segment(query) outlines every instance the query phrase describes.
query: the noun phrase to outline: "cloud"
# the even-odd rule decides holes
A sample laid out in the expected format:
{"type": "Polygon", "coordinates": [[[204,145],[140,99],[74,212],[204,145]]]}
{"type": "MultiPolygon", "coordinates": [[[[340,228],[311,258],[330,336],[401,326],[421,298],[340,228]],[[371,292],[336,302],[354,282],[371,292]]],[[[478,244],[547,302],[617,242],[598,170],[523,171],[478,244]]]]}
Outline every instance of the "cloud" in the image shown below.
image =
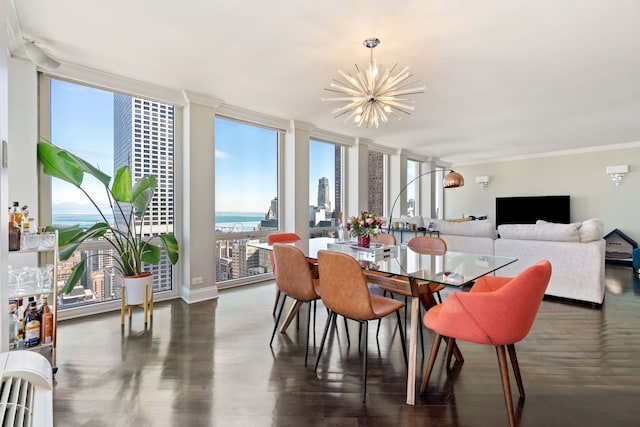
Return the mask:
{"type": "Polygon", "coordinates": [[[215,158],[218,159],[225,159],[232,158],[232,157],[229,153],[215,149],[215,158]]]}

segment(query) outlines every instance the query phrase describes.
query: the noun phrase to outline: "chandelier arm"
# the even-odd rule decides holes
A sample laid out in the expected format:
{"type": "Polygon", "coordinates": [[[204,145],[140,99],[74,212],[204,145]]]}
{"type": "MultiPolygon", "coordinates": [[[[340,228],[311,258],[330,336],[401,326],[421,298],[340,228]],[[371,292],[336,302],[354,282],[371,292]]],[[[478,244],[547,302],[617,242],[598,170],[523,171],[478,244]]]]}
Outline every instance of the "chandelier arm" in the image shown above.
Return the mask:
{"type": "Polygon", "coordinates": [[[333,83],[332,83],[331,88],[325,89],[332,91],[342,93],[346,95],[350,95],[355,97],[363,95],[362,94],[362,93],[354,89],[347,87],[349,86],[344,86],[333,83]]]}
{"type": "MultiPolygon", "coordinates": [[[[363,88],[359,83],[358,79],[350,74],[345,73],[340,70],[338,71],[347,82],[347,85],[351,84],[352,88],[358,91],[362,91],[364,89],[363,88]]],[[[359,70],[358,69],[358,74],[360,74],[359,70]]],[[[357,64],[356,67],[357,69],[357,64]]]]}

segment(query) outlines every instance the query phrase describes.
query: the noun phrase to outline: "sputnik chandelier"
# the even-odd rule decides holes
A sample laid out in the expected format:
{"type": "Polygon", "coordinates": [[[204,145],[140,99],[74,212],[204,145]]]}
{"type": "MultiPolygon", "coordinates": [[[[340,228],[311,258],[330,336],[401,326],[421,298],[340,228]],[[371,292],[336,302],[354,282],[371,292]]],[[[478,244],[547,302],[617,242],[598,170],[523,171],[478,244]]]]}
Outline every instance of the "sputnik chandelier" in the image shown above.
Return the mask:
{"type": "Polygon", "coordinates": [[[388,119],[387,114],[392,115],[400,119],[400,112],[409,115],[415,109],[413,100],[406,98],[406,96],[425,92],[426,87],[409,87],[416,84],[418,80],[410,80],[414,76],[408,72],[408,67],[394,75],[397,63],[390,70],[378,65],[373,56],[373,49],[380,44],[380,40],[376,38],[368,38],[362,44],[370,50],[370,62],[368,68],[364,74],[357,65],[355,65],[357,72],[355,76],[338,70],[344,81],[334,79],[327,90],[345,95],[329,98],[321,98],[321,102],[339,102],[345,104],[331,111],[335,118],[347,115],[345,123],[352,120],[355,125],[360,127],[364,124],[368,127],[379,127],[380,122],[386,123],[388,119]]]}

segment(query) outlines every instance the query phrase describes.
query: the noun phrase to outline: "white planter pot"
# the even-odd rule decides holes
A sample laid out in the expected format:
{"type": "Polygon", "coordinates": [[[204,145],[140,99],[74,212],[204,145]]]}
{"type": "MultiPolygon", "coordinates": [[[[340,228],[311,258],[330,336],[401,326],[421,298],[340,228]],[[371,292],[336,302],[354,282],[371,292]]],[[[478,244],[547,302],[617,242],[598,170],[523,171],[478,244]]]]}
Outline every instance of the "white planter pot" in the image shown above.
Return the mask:
{"type": "Polygon", "coordinates": [[[125,305],[139,305],[144,304],[146,300],[145,295],[145,285],[148,285],[148,291],[150,296],[153,291],[153,276],[150,272],[147,276],[124,277],[125,299],[125,305]]]}

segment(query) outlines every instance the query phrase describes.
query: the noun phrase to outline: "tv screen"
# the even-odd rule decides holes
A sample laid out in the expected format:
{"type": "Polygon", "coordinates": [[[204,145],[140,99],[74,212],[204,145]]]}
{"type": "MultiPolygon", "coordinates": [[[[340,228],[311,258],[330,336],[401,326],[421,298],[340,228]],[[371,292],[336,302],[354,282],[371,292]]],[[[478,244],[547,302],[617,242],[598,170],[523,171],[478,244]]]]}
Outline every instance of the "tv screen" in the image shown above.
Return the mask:
{"type": "Polygon", "coordinates": [[[562,223],[570,223],[570,196],[564,195],[562,196],[542,196],[520,197],[502,197],[496,198],[496,227],[502,224],[534,224],[538,220],[544,220],[549,222],[562,223]]]}

